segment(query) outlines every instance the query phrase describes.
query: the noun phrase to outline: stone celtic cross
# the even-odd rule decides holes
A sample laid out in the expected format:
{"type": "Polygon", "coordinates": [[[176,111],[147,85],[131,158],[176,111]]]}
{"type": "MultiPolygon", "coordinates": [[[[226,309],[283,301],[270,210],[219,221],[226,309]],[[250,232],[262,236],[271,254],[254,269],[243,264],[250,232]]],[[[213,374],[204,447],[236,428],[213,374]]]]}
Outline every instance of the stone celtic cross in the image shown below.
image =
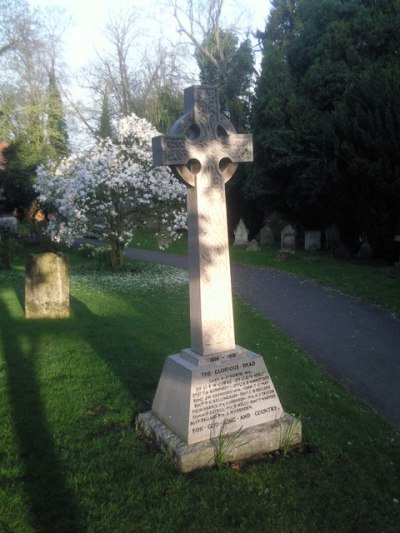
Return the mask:
{"type": "Polygon", "coordinates": [[[167,135],[153,138],[153,159],[156,166],[170,166],[174,172],[188,187],[187,195],[188,217],[190,298],[191,349],[198,354],[206,356],[235,350],[235,342],[233,318],[225,191],[225,184],[233,175],[239,163],[252,161],[252,136],[248,134],[238,134],[228,119],[220,113],[218,93],[214,87],[194,86],[185,90],[185,114],[175,122],[167,135]]]}

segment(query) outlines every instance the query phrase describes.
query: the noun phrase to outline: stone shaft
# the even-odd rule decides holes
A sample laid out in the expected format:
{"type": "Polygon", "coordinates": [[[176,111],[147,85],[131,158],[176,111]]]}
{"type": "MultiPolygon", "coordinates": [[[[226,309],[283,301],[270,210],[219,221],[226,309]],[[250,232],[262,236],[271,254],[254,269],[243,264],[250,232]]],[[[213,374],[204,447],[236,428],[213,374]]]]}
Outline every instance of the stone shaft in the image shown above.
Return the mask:
{"type": "Polygon", "coordinates": [[[252,135],[238,135],[228,119],[220,113],[217,89],[208,87],[191,87],[185,91],[185,113],[172,127],[169,135],[153,138],[153,157],[155,165],[169,165],[178,177],[188,185],[187,197],[188,213],[190,297],[191,335],[191,349],[202,356],[234,350],[235,344],[233,317],[225,192],[225,183],[231,178],[237,167],[238,163],[252,160],[252,135]]]}
{"type": "Polygon", "coordinates": [[[231,287],[231,282],[226,211],[220,208],[221,203],[225,206],[225,191],[222,179],[219,186],[210,186],[207,182],[207,176],[199,176],[197,187],[188,189],[187,195],[188,211],[190,289],[191,343],[192,350],[202,355],[208,355],[235,349],[235,341],[233,315],[231,287]]]}

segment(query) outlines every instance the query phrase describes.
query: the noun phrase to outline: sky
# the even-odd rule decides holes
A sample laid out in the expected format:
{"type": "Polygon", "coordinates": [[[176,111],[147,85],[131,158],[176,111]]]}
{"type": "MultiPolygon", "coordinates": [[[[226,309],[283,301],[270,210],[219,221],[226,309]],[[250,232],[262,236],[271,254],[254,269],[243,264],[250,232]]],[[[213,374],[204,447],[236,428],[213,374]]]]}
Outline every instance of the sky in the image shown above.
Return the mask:
{"type": "MultiPolygon", "coordinates": [[[[71,24],[64,35],[65,48],[64,53],[64,58],[70,68],[75,71],[84,66],[92,59],[96,58],[96,52],[102,52],[106,47],[103,31],[110,14],[127,13],[134,9],[143,20],[143,25],[148,35],[156,34],[173,40],[177,40],[176,23],[166,6],[167,0],[30,0],[30,5],[42,7],[55,6],[65,9],[66,16],[71,17],[71,24]]],[[[264,30],[270,7],[270,0],[224,0],[224,11],[226,25],[235,23],[244,31],[249,28],[253,31],[257,29],[264,30]]]]}
{"type": "MultiPolygon", "coordinates": [[[[62,63],[58,60],[59,67],[65,62],[67,67],[63,73],[63,94],[69,103],[92,107],[92,93],[83,87],[85,76],[81,71],[98,56],[102,57],[107,51],[108,44],[103,32],[110,17],[133,12],[140,18],[145,35],[134,43],[137,47],[137,57],[130,57],[135,61],[141,59],[146,48],[151,50],[151,45],[162,37],[175,43],[179,41],[180,37],[177,31],[177,24],[167,6],[169,0],[27,0],[31,6],[43,9],[50,7],[61,8],[65,13],[65,21],[70,20],[63,36],[63,48],[62,63]],[[64,83],[68,80],[67,87],[64,83]]],[[[244,36],[249,29],[252,33],[260,28],[263,32],[270,8],[270,0],[224,0],[222,27],[235,26],[244,36]]],[[[87,132],[73,112],[68,115],[71,143],[76,147],[88,142],[87,132]]],[[[197,65],[192,58],[187,64],[189,78],[195,80],[197,65]]],[[[260,67],[261,53],[256,53],[256,66],[260,67]]],[[[186,0],[179,0],[182,4],[186,0]]]]}

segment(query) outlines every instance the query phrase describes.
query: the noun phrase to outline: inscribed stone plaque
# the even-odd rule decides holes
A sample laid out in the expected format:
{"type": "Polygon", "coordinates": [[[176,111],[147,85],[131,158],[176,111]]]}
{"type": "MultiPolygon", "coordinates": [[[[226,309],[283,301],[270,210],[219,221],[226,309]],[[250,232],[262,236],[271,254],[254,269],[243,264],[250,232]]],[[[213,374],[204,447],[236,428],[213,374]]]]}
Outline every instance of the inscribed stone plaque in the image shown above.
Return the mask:
{"type": "Polygon", "coordinates": [[[36,255],[30,255],[27,260],[25,275],[25,315],[27,319],[38,318],[68,318],[70,313],[69,310],[69,286],[68,269],[66,257],[51,253],[45,253],[36,255]]]}
{"type": "Polygon", "coordinates": [[[153,404],[153,412],[189,445],[216,437],[221,433],[228,435],[236,431],[268,422],[281,418],[284,414],[282,407],[262,356],[239,347],[235,352],[213,357],[199,359],[199,356],[190,350],[184,350],[180,353],[167,358],[153,404]]]}

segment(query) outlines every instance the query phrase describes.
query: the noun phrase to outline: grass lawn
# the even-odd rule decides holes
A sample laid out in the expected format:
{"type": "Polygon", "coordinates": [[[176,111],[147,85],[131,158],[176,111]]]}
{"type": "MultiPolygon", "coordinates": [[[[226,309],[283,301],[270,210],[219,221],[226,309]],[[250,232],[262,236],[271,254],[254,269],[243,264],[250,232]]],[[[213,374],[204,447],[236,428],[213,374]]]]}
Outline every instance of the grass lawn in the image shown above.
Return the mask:
{"type": "MultiPolygon", "coordinates": [[[[231,261],[257,267],[274,269],[309,278],[318,283],[393,311],[400,317],[400,280],[389,276],[390,265],[382,261],[374,260],[366,261],[338,259],[325,252],[316,252],[312,253],[298,250],[294,258],[283,260],[279,257],[279,245],[265,245],[259,252],[249,251],[243,246],[231,246],[230,251],[231,261]]],[[[139,232],[135,237],[131,245],[154,250],[158,249],[156,241],[154,237],[145,232],[139,232]]],[[[187,254],[187,239],[185,234],[182,239],[172,243],[166,251],[172,253],[187,254]]]]}
{"type": "Polygon", "coordinates": [[[175,269],[138,263],[137,273],[118,275],[92,272],[76,255],[71,259],[71,318],[67,320],[25,320],[23,312],[23,267],[17,264],[11,272],[0,271],[0,501],[0,532],[211,532],[394,532],[400,531],[400,442],[391,427],[327,376],[295,344],[241,301],[235,299],[236,342],[264,356],[285,409],[302,417],[305,441],[302,450],[288,455],[274,454],[264,461],[200,471],[185,475],[175,472],[168,456],[148,447],[135,432],[135,415],[150,408],[165,357],[189,345],[187,273],[175,269]]]}

